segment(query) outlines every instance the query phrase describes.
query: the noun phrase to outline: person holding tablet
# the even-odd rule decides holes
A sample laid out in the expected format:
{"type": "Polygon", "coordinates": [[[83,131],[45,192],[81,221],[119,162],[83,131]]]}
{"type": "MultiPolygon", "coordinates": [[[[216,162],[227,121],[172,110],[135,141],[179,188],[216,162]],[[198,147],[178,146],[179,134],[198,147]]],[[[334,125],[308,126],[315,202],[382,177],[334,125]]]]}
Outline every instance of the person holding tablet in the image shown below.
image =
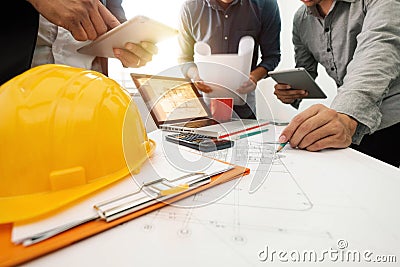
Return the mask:
{"type": "Polygon", "coordinates": [[[180,33],[178,39],[181,49],[181,54],[179,58],[179,63],[189,63],[183,65],[183,71],[185,76],[195,81],[196,87],[201,91],[206,93],[210,92],[211,88],[203,83],[194,62],[194,46],[196,42],[206,42],[211,48],[212,54],[218,54],[237,53],[240,39],[244,36],[248,35],[254,38],[256,44],[254,50],[250,75],[250,79],[242,85],[238,84],[237,92],[241,94],[247,94],[246,105],[234,105],[234,111],[241,118],[252,119],[256,119],[255,100],[255,91],[257,82],[267,76],[267,72],[274,69],[280,61],[280,35],[281,25],[279,9],[276,0],[186,0],[181,9],[180,33]],[[259,49],[262,52],[259,58],[259,49]]]}
{"type": "Polygon", "coordinates": [[[0,57],[1,61],[0,70],[0,84],[21,73],[30,68],[32,56],[38,30],[38,14],[41,13],[52,22],[65,28],[71,32],[75,39],[83,41],[86,40],[93,40],[98,36],[106,32],[107,27],[114,27],[119,24],[118,20],[97,0],[73,0],[69,1],[61,0],[14,0],[12,1],[3,1],[1,6],[8,16],[1,16],[0,21],[0,33],[2,37],[2,41],[0,44],[0,57]],[[22,19],[10,20],[9,17],[22,19]]]}
{"type": "MultiPolygon", "coordinates": [[[[56,25],[47,20],[42,14],[39,21],[39,28],[37,40],[32,62],[32,67],[50,63],[61,64],[88,69],[95,70],[107,75],[108,71],[107,59],[79,53],[76,50],[88,42],[79,41],[75,39],[71,32],[64,28],[56,25]]],[[[157,52],[157,47],[153,44],[149,42],[142,42],[141,44],[127,43],[124,49],[114,49],[114,54],[121,62],[126,67],[139,67],[143,66],[152,59],[152,55],[157,52]]],[[[103,0],[102,2],[105,6],[118,20],[113,26],[117,26],[126,20],[125,14],[121,4],[123,0],[103,0]]]]}
{"type": "MultiPolygon", "coordinates": [[[[29,69],[31,67],[32,57],[38,32],[39,17],[39,13],[53,23],[66,29],[71,32],[72,36],[78,41],[94,40],[100,35],[106,32],[108,28],[113,28],[120,24],[113,14],[98,0],[73,0],[69,1],[61,0],[15,0],[11,1],[3,1],[2,8],[6,11],[8,16],[2,16],[0,19],[0,32],[3,40],[0,44],[0,58],[2,63],[0,66],[0,84],[1,84],[29,69]],[[8,17],[19,17],[24,19],[11,21],[8,17]]],[[[138,63],[137,58],[135,54],[144,59],[139,65],[145,64],[145,59],[151,60],[147,56],[156,52],[156,47],[151,43],[147,49],[137,46],[133,47],[133,54],[130,53],[131,57],[125,57],[127,51],[116,51],[121,52],[118,56],[122,59],[126,59],[122,63],[125,65],[133,65],[138,63]]]]}
{"type": "MultiPolygon", "coordinates": [[[[400,146],[398,139],[400,134],[400,21],[397,14],[400,9],[400,0],[301,0],[304,4],[295,15],[293,25],[293,42],[295,50],[296,67],[304,67],[315,78],[317,74],[317,64],[324,66],[329,76],[336,81],[338,92],[329,108],[323,105],[315,105],[298,114],[283,131],[279,141],[283,143],[289,141],[291,146],[312,151],[317,151],[327,148],[340,148],[351,147],[396,167],[400,167],[400,157],[398,153],[400,146]]],[[[302,98],[306,96],[306,90],[292,90],[288,84],[276,84],[274,94],[284,103],[298,106],[302,98]]]]}

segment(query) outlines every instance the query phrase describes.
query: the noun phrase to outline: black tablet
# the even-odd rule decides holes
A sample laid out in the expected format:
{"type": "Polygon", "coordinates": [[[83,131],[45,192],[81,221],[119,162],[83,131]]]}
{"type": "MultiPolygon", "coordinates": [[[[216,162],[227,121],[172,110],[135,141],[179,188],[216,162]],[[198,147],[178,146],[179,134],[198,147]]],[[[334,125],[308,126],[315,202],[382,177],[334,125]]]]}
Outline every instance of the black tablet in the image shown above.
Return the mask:
{"type": "Polygon", "coordinates": [[[304,68],[296,68],[287,70],[269,71],[268,75],[278,83],[290,85],[293,89],[300,89],[308,91],[308,96],[304,98],[313,99],[323,99],[328,98],[312,77],[304,68]]]}

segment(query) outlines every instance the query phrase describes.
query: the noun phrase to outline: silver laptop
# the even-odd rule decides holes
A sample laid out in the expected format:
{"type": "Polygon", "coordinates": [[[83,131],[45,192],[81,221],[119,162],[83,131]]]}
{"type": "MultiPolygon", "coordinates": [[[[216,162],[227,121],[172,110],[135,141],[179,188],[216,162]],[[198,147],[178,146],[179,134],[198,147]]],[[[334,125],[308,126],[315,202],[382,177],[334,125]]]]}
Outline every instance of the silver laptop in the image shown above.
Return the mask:
{"type": "Polygon", "coordinates": [[[252,130],[256,128],[265,126],[269,123],[265,121],[260,122],[252,119],[232,119],[231,121],[221,123],[213,119],[209,108],[192,82],[186,79],[173,77],[161,76],[156,76],[132,73],[131,76],[149,111],[155,123],[159,129],[174,132],[186,132],[200,134],[218,138],[222,138],[252,130]]]}

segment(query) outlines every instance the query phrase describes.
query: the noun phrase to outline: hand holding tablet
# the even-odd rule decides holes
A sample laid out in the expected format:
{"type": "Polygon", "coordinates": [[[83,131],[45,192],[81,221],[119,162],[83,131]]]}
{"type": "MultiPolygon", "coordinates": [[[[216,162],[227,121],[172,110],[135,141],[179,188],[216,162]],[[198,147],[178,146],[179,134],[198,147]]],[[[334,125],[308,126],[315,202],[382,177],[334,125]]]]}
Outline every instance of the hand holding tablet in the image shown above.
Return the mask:
{"type": "MultiPolygon", "coordinates": [[[[275,71],[268,72],[268,75],[273,79],[279,84],[285,84],[289,85],[291,89],[301,90],[305,90],[308,94],[298,98],[319,99],[323,99],[328,98],[322,90],[307,71],[303,68],[295,68],[295,69],[275,71]]],[[[289,103],[290,101],[287,102],[283,101],[282,97],[278,96],[279,99],[285,103],[289,103]]],[[[287,99],[290,99],[289,95],[287,99]]]]}
{"type": "Polygon", "coordinates": [[[113,49],[118,48],[125,49],[125,45],[128,43],[141,44],[142,42],[157,43],[171,37],[177,35],[178,31],[175,29],[150,18],[143,16],[137,16],[123,23],[102,35],[92,42],[78,49],[80,53],[102,57],[115,58],[113,49]]]}

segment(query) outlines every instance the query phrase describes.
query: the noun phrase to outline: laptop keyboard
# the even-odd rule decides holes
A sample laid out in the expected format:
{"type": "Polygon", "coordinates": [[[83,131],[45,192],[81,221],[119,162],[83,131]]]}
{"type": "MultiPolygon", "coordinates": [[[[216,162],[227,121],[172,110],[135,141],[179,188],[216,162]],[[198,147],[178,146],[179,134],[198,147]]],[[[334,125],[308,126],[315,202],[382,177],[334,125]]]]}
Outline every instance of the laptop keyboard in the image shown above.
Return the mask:
{"type": "Polygon", "coordinates": [[[215,120],[211,119],[207,119],[209,120],[204,120],[190,121],[184,124],[185,127],[193,128],[197,128],[207,126],[219,124],[219,122],[215,120]]]}

